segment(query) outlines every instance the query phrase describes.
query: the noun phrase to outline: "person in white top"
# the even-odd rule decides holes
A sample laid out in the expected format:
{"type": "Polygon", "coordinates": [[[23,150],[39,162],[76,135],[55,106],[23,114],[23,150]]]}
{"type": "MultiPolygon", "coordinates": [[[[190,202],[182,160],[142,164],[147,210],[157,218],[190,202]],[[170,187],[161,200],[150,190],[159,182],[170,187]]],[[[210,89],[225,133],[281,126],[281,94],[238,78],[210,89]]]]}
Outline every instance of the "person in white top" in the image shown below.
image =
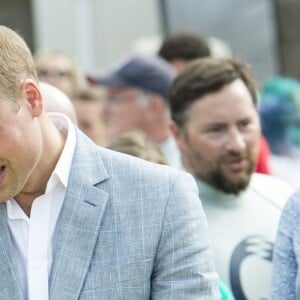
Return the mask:
{"type": "Polygon", "coordinates": [[[110,150],[98,146],[73,124],[67,116],[57,113],[46,113],[32,56],[24,40],[12,30],[0,25],[0,253],[0,300],[38,300],[133,299],[218,299],[219,295],[217,287],[218,277],[215,271],[213,257],[209,241],[206,217],[198,200],[196,182],[187,173],[110,150]]]}
{"type": "Polygon", "coordinates": [[[187,67],[175,80],[170,90],[170,106],[173,120],[172,129],[181,152],[183,168],[193,174],[198,183],[199,195],[208,218],[211,239],[216,261],[216,267],[221,279],[230,287],[235,298],[240,300],[247,299],[268,299],[271,275],[272,250],[281,209],[292,191],[288,184],[271,176],[253,173],[258,155],[260,132],[260,124],[256,107],[257,93],[253,78],[247,66],[243,62],[233,59],[205,58],[196,60],[187,67]]]}

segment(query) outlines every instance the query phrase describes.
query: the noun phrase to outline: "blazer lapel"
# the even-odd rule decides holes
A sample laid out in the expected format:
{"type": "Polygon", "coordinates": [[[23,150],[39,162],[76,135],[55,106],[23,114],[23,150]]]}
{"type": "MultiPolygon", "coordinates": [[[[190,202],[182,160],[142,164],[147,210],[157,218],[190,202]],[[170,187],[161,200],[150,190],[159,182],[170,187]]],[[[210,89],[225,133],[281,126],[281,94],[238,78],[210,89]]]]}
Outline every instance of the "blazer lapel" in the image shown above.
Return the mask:
{"type": "Polygon", "coordinates": [[[79,133],[77,144],[74,155],[69,181],[69,185],[67,191],[58,225],[58,237],[56,242],[53,266],[50,281],[50,300],[71,299],[78,299],[81,290],[87,273],[89,268],[104,212],[108,198],[108,194],[99,188],[99,183],[107,179],[108,175],[102,163],[98,148],[93,144],[89,146],[90,141],[83,137],[79,133]]]}
{"type": "Polygon", "coordinates": [[[8,228],[6,206],[3,202],[0,206],[0,268],[0,299],[18,300],[22,300],[23,298],[22,292],[18,280],[18,273],[14,258],[13,257],[13,251],[9,229],[8,228]]]}

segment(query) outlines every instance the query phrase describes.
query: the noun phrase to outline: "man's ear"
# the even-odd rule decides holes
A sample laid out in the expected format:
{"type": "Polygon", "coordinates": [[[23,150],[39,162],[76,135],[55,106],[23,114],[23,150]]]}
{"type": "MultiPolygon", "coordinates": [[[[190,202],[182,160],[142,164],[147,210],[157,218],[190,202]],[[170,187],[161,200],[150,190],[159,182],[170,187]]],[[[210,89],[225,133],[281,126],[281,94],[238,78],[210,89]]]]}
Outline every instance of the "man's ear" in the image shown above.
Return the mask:
{"type": "Polygon", "coordinates": [[[23,84],[22,88],[23,92],[23,97],[24,97],[32,112],[33,116],[38,116],[42,113],[43,109],[43,105],[42,96],[38,86],[34,81],[30,79],[26,79],[23,84]]]}
{"type": "Polygon", "coordinates": [[[184,149],[185,142],[185,138],[182,132],[175,122],[172,120],[170,123],[170,131],[171,131],[180,150],[184,149]]]}
{"type": "Polygon", "coordinates": [[[164,99],[160,96],[156,94],[152,94],[150,97],[150,106],[153,111],[158,112],[162,110],[163,108],[164,110],[165,102],[164,104],[164,99]]]}

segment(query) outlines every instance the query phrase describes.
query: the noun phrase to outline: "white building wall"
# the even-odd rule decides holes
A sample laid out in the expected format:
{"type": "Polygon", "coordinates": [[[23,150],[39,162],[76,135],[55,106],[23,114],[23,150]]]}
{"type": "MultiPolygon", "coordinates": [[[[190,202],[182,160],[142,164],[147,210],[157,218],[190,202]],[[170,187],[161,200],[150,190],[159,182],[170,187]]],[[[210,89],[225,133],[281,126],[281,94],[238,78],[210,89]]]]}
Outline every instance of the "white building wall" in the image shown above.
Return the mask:
{"type": "Polygon", "coordinates": [[[85,72],[98,72],[104,69],[110,65],[115,61],[131,51],[132,45],[135,40],[144,36],[156,36],[161,34],[158,5],[157,0],[44,0],[32,0],[34,28],[36,45],[36,49],[58,49],[66,52],[72,55],[85,72]]]}
{"type": "Polygon", "coordinates": [[[274,1],[270,0],[201,0],[165,0],[166,6],[168,28],[171,33],[183,29],[188,29],[200,32],[207,36],[211,36],[216,37],[225,41],[230,45],[233,55],[239,57],[249,63],[253,68],[254,73],[257,79],[261,80],[278,73],[279,69],[278,62],[278,46],[276,22],[276,18],[274,8],[274,1]]]}

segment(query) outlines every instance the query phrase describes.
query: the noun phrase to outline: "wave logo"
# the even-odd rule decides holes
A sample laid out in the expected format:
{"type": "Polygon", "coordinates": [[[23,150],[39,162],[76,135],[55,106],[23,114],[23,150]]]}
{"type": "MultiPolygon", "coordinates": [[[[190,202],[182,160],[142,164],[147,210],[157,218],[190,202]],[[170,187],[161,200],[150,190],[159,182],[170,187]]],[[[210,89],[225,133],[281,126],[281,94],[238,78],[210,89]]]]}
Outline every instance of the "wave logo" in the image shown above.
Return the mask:
{"type": "Polygon", "coordinates": [[[274,244],[266,240],[264,237],[254,235],[248,237],[240,242],[235,248],[230,259],[230,282],[232,291],[236,300],[241,300],[248,299],[255,300],[259,300],[268,299],[268,296],[270,289],[272,266],[272,257],[274,244]]]}

